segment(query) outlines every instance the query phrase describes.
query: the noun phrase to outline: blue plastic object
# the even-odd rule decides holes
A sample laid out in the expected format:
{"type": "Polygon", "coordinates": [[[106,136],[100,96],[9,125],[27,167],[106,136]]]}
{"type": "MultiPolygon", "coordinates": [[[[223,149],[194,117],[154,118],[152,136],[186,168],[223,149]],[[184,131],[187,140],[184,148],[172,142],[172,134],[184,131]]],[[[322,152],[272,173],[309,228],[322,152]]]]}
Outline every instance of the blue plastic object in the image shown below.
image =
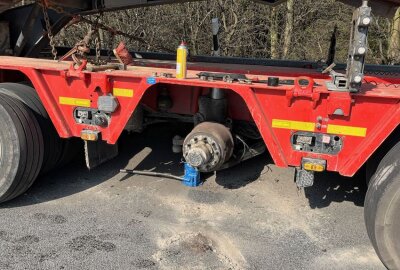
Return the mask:
{"type": "Polygon", "coordinates": [[[200,172],[195,168],[186,163],[185,162],[184,169],[185,167],[185,172],[182,183],[186,186],[191,187],[196,187],[201,185],[200,172]]]}
{"type": "Polygon", "coordinates": [[[147,84],[154,85],[152,84],[156,84],[156,78],[152,77],[148,77],[146,80],[147,84]]]}

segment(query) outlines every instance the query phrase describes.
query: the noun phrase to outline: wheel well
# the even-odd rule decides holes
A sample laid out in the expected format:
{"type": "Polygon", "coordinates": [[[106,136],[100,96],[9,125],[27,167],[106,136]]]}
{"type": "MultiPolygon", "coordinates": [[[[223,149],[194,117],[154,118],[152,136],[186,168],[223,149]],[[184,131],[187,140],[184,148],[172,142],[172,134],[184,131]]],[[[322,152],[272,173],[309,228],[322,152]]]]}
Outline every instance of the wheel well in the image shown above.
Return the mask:
{"type": "Polygon", "coordinates": [[[21,71],[15,70],[7,70],[4,69],[0,70],[0,83],[7,82],[28,82],[29,84],[31,83],[29,78],[23,73],[21,71]]]}
{"type": "MultiPolygon", "coordinates": [[[[171,99],[170,108],[167,108],[169,112],[180,114],[193,115],[197,113],[199,108],[198,103],[200,96],[209,95],[210,91],[210,88],[204,87],[198,87],[175,85],[172,86],[167,84],[157,84],[147,90],[140,102],[141,103],[154,110],[159,110],[158,98],[160,93],[165,92],[171,99]]],[[[226,97],[228,101],[228,116],[235,120],[250,121],[254,121],[252,117],[249,109],[244,99],[237,93],[233,89],[224,89],[226,93],[226,97]]]]}
{"type": "MultiPolygon", "coordinates": [[[[223,98],[211,98],[213,89],[202,87],[196,87],[181,85],[158,84],[151,87],[144,95],[140,103],[146,111],[145,117],[149,117],[154,119],[163,115],[165,118],[178,119],[182,122],[189,124],[197,124],[203,122],[216,122],[230,127],[233,134],[237,135],[239,141],[242,142],[246,141],[250,144],[257,147],[258,152],[269,152],[267,146],[246,102],[240,94],[232,89],[227,88],[221,89],[224,93],[223,98]],[[217,116],[222,114],[226,116],[221,119],[217,116]],[[201,97],[206,97],[206,100],[201,101],[201,97]],[[222,100],[226,100],[225,104],[222,100]]],[[[143,117],[143,113],[138,113],[133,115],[126,130],[131,131],[141,130],[141,128],[137,128],[135,117],[143,117]]],[[[147,120],[147,124],[151,122],[147,120]]],[[[248,148],[250,146],[245,143],[248,148]]]]}
{"type": "Polygon", "coordinates": [[[397,127],[390,135],[380,146],[368,160],[366,163],[366,174],[368,183],[370,179],[378,168],[379,164],[386,154],[399,142],[400,134],[400,126],[397,126],[397,127]]]}

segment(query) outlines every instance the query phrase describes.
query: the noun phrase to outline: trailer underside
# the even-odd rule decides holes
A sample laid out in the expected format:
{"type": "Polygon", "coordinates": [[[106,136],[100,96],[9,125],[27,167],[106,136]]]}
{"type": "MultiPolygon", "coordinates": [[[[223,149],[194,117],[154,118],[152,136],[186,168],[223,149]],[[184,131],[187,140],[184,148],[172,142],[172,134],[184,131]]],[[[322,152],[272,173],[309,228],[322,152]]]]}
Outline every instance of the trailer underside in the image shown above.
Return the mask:
{"type": "Polygon", "coordinates": [[[228,106],[228,117],[234,121],[245,121],[256,125],[272,157],[277,165],[283,167],[291,166],[300,167],[303,158],[326,160],[328,171],[336,171],[345,176],[352,176],[396,128],[400,121],[400,112],[398,104],[400,99],[399,85],[400,79],[388,76],[383,78],[367,76],[360,92],[356,93],[329,91],[326,83],[330,81],[329,77],[313,69],[267,67],[210,63],[197,63],[190,65],[187,79],[181,80],[167,76],[174,73],[174,63],[169,61],[145,60],[137,60],[125,70],[110,69],[105,71],[91,72],[78,67],[73,67],[72,62],[57,62],[45,60],[10,57],[0,57],[0,69],[18,71],[25,75],[35,88],[60,136],[64,138],[81,137],[82,132],[95,131],[101,134],[100,138],[110,144],[115,144],[140,103],[153,113],[161,112],[156,100],[162,91],[167,92],[172,101],[170,108],[162,111],[165,118],[169,116],[179,121],[189,121],[199,110],[199,97],[208,95],[212,88],[224,89],[227,94],[228,106]],[[103,96],[111,96],[118,101],[115,111],[107,113],[107,124],[101,125],[80,123],[76,116],[76,108],[81,108],[82,112],[99,110],[98,99],[103,96]],[[249,81],[224,81],[210,78],[204,79],[197,75],[202,72],[219,72],[245,75],[249,81]],[[277,86],[269,86],[267,82],[270,77],[279,78],[281,83],[277,86]]]}

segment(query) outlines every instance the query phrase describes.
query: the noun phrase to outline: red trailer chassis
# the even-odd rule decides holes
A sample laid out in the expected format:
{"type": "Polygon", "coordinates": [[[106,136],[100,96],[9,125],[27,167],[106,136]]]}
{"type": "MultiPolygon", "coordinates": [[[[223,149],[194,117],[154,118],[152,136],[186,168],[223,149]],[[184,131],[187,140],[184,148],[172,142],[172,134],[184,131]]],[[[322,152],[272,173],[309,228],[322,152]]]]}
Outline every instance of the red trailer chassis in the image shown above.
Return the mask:
{"type": "MultiPolygon", "coordinates": [[[[276,165],[282,167],[294,166],[299,167],[304,157],[326,160],[328,171],[336,171],[345,176],[353,176],[400,123],[400,91],[398,78],[366,76],[360,92],[356,93],[329,91],[326,85],[330,77],[309,69],[279,68],[240,65],[206,64],[199,63],[189,65],[188,78],[183,80],[163,77],[153,77],[154,73],[174,73],[174,63],[163,61],[138,60],[127,70],[112,70],[97,72],[89,72],[81,68],[73,67],[71,62],[58,62],[44,60],[10,57],[0,57],[0,75],[10,70],[24,74],[32,83],[57,130],[61,138],[80,137],[83,130],[95,130],[101,132],[101,138],[111,144],[115,144],[139,103],[143,103],[154,108],[158,87],[162,86],[168,89],[174,102],[170,112],[189,115],[195,114],[198,109],[197,99],[211,88],[225,89],[228,93],[229,117],[236,120],[254,121],[276,165]],[[304,131],[316,134],[331,134],[336,135],[335,139],[342,140],[342,149],[336,154],[325,154],[301,151],[292,147],[292,134],[297,131],[304,131]],[[98,97],[112,95],[118,99],[118,108],[111,115],[110,126],[102,127],[77,123],[73,117],[74,107],[86,107],[96,109],[98,97]],[[253,82],[249,84],[234,82],[200,80],[196,74],[204,71],[246,74],[253,82]],[[271,76],[286,80],[291,79],[295,81],[294,85],[269,86],[262,82],[271,76]],[[302,86],[299,80],[306,80],[310,82],[307,86],[302,86]],[[337,110],[342,115],[336,115],[337,110]]],[[[5,80],[4,76],[0,76],[1,80],[5,80]]]]}
{"type": "MultiPolygon", "coordinates": [[[[334,72],[331,65],[329,76],[298,62],[285,65],[290,67],[194,62],[188,64],[188,75],[186,79],[174,78],[176,62],[170,61],[136,59],[132,65],[121,69],[113,63],[101,66],[87,66],[87,60],[74,58],[75,62],[84,62],[79,66],[71,62],[0,56],[0,202],[8,201],[25,192],[39,175],[64,164],[74,154],[71,140],[59,139],[79,137],[85,140],[85,156],[88,167],[93,167],[115,156],[118,150],[116,144],[123,130],[140,131],[145,125],[159,121],[185,121],[194,124],[194,128],[185,139],[174,137],[174,151],[182,151],[185,159],[185,177],[166,176],[181,180],[189,186],[199,185],[199,171],[208,172],[226,168],[266,151],[262,140],[278,167],[296,167],[297,187],[308,187],[312,185],[315,171],[334,171],[346,176],[352,176],[368,161],[367,167],[369,186],[365,202],[365,219],[368,234],[374,247],[385,266],[392,270],[400,268],[400,159],[399,123],[400,119],[400,80],[398,67],[378,67],[376,76],[365,75],[368,28],[371,23],[371,9],[364,0],[361,7],[354,11],[346,74],[334,72]]],[[[36,56],[48,43],[49,33],[56,33],[72,18],[73,14],[48,12],[48,1],[41,1],[43,8],[38,4],[4,13],[3,19],[10,24],[10,38],[15,55],[36,56]],[[14,19],[28,10],[27,22],[22,24],[14,19]],[[40,9],[47,24],[46,33],[37,16],[40,9]],[[58,21],[51,27],[49,15],[58,21]]],[[[101,7],[97,7],[98,1],[73,1],[73,13],[94,12],[116,9],[129,5],[150,5],[153,1],[105,1],[101,7]]],[[[379,13],[391,14],[398,1],[372,1],[379,13]]],[[[214,48],[218,52],[217,36],[213,32],[214,48]]],[[[155,172],[134,172],[148,175],[155,172]]],[[[166,0],[158,3],[179,2],[166,0]]],[[[342,0],[357,5],[356,1],[342,0]]],[[[277,1],[264,0],[269,3],[277,1]]]]}

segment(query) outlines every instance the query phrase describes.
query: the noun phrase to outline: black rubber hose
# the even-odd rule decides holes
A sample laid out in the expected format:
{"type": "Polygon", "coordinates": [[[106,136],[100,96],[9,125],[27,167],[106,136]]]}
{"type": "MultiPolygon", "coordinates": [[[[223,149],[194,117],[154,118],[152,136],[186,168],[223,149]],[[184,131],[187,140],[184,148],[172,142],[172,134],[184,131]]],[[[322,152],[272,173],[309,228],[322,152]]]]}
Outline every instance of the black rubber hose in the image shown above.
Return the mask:
{"type": "Polygon", "coordinates": [[[125,169],[121,169],[120,172],[123,173],[140,175],[149,176],[159,177],[163,177],[172,179],[180,181],[182,181],[184,180],[183,177],[181,177],[175,176],[170,174],[153,172],[145,171],[129,170],[125,169]]]}

